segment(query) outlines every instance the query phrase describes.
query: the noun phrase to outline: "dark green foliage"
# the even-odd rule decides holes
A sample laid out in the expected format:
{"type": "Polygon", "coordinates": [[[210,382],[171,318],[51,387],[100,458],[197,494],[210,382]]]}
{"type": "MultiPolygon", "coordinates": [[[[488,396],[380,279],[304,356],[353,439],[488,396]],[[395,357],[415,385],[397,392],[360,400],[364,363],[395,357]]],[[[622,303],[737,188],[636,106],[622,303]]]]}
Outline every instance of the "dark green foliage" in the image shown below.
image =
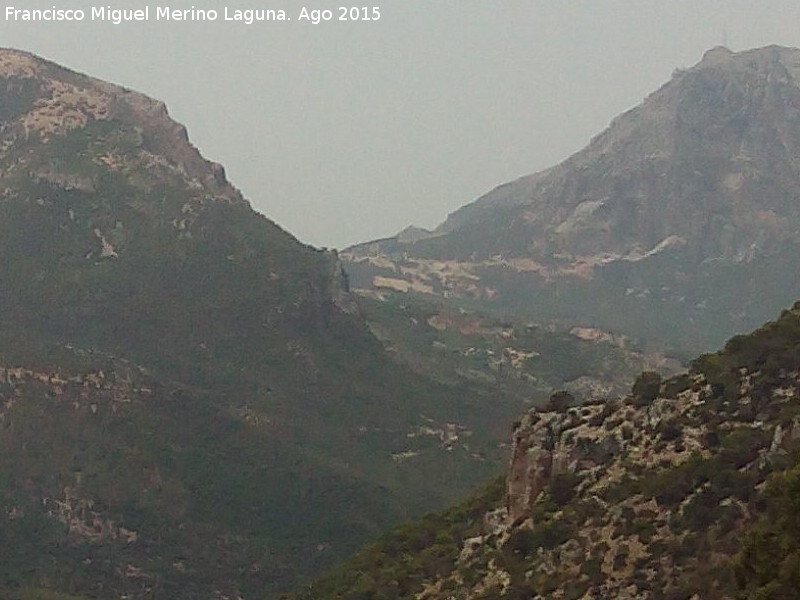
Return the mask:
{"type": "Polygon", "coordinates": [[[682,374],[670,378],[664,381],[662,385],[664,398],[677,398],[678,394],[687,390],[691,387],[691,377],[687,374],[682,374]]]}
{"type": "Polygon", "coordinates": [[[640,540],[644,543],[649,543],[655,530],[655,526],[652,519],[646,518],[635,518],[632,523],[632,533],[639,536],[640,540]]]}
{"type": "Polygon", "coordinates": [[[424,581],[433,577],[444,577],[453,570],[457,556],[465,539],[482,533],[483,517],[486,512],[499,504],[504,495],[504,478],[498,478],[470,501],[438,515],[430,514],[418,522],[405,524],[385,535],[376,543],[367,547],[340,566],[332,570],[304,590],[291,595],[281,596],[285,600],[371,599],[402,600],[414,598],[424,581]]]}
{"type": "Polygon", "coordinates": [[[0,106],[0,122],[12,120],[18,116],[27,112],[33,104],[38,98],[40,91],[40,84],[35,78],[15,77],[6,77],[3,82],[6,93],[0,106]]]}
{"type": "Polygon", "coordinates": [[[560,519],[553,519],[537,524],[533,532],[534,534],[532,544],[534,548],[552,549],[568,541],[574,534],[574,526],[560,519]]]}
{"type": "Polygon", "coordinates": [[[601,496],[607,501],[613,503],[618,503],[631,496],[642,492],[642,481],[638,478],[633,476],[626,472],[618,483],[610,486],[601,491],[601,496]]]}
{"type": "Polygon", "coordinates": [[[525,581],[519,581],[521,582],[516,582],[501,596],[499,596],[499,600],[529,600],[536,596],[536,588],[532,583],[525,581]]]}
{"type": "Polygon", "coordinates": [[[542,592],[557,584],[560,578],[546,579],[530,577],[528,573],[535,562],[535,558],[540,551],[553,549],[569,540],[575,533],[575,525],[563,518],[553,516],[551,512],[554,507],[549,501],[539,502],[538,508],[542,516],[542,520],[537,519],[533,528],[519,527],[513,531],[495,558],[497,564],[509,574],[511,590],[515,598],[522,598],[533,590],[542,592]]]}
{"type": "Polygon", "coordinates": [[[632,394],[635,405],[642,406],[648,405],[658,396],[662,379],[659,373],[651,371],[646,371],[641,373],[634,383],[632,389],[632,394]]]}
{"type": "Polygon", "coordinates": [[[582,480],[579,476],[573,473],[567,472],[556,474],[552,476],[548,486],[548,490],[550,497],[555,504],[561,506],[568,504],[574,498],[576,491],[576,486],[582,480]]]}
{"type": "MultiPolygon", "coordinates": [[[[344,282],[335,256],[304,245],[256,212],[227,184],[220,170],[204,162],[155,102],[147,110],[126,105],[128,94],[114,95],[112,113],[43,142],[34,132],[27,136],[16,120],[51,84],[36,77],[0,85],[0,139],[3,143],[0,212],[0,367],[20,367],[58,378],[98,377],[97,387],[32,380],[0,382],[3,425],[0,429],[0,514],[25,514],[0,531],[0,587],[17,592],[25,587],[63,590],[103,597],[199,598],[219,594],[250,597],[285,589],[341,559],[391,525],[460,500],[508,459],[499,444],[520,404],[458,382],[431,381],[390,359],[342,289],[344,282]],[[67,487],[81,502],[91,502],[100,519],[137,532],[136,544],[111,537],[95,544],[71,535],[42,500],[63,502],[67,487]],[[444,448],[437,432],[454,422],[469,441],[444,448]],[[125,577],[126,564],[142,570],[148,577],[125,577]],[[416,435],[426,426],[434,435],[416,435]],[[408,452],[414,460],[394,460],[408,452]]],[[[50,65],[41,72],[88,89],[98,84],[50,65]]]]}
{"type": "Polygon", "coordinates": [[[749,600],[788,600],[796,598],[800,583],[800,465],[789,470],[772,476],[765,491],[766,511],[742,541],[742,547],[736,561],[735,576],[743,598],[749,600]]]}
{"type": "Polygon", "coordinates": [[[506,542],[504,547],[507,552],[525,557],[530,555],[541,546],[537,544],[538,539],[533,530],[526,527],[524,528],[520,527],[513,531],[506,542]]]}
{"type": "Polygon", "coordinates": [[[603,559],[600,557],[592,557],[583,561],[581,565],[581,574],[586,576],[591,584],[597,584],[601,582],[604,576],[602,570],[603,559]]]}
{"type": "Polygon", "coordinates": [[[626,565],[629,554],[629,549],[627,545],[623,543],[618,546],[617,552],[614,556],[613,563],[613,570],[621,570],[626,565]]]}
{"type": "Polygon", "coordinates": [[[639,483],[644,494],[657,500],[662,506],[673,507],[682,501],[691,491],[708,482],[713,495],[712,499],[706,498],[706,503],[720,500],[728,495],[743,498],[749,497],[755,484],[753,472],[740,472],[739,470],[756,459],[760,450],[769,443],[768,435],[762,431],[749,428],[741,428],[730,432],[723,437],[720,452],[707,459],[696,453],[685,462],[677,466],[649,473],[639,483]]]}
{"type": "Polygon", "coordinates": [[[742,369],[754,375],[753,390],[750,394],[755,410],[765,407],[771,399],[771,391],[780,381],[782,374],[793,370],[800,362],[800,302],[790,311],[784,311],[778,320],[768,323],[753,333],[732,338],[721,352],[703,355],[692,363],[693,370],[704,375],[707,381],[712,385],[715,395],[725,400],[732,400],[739,396],[739,377],[742,369]]]}
{"type": "Polygon", "coordinates": [[[682,427],[676,420],[673,419],[660,422],[656,430],[656,431],[663,441],[667,442],[677,440],[681,435],[682,427]]]}
{"type": "Polygon", "coordinates": [[[718,494],[710,487],[701,490],[693,496],[689,502],[683,507],[682,516],[682,523],[685,528],[702,531],[706,529],[714,523],[719,517],[720,510],[718,494]]]}
{"type": "Polygon", "coordinates": [[[570,407],[575,405],[575,397],[567,391],[563,390],[560,390],[555,392],[551,395],[545,408],[548,410],[559,412],[564,412],[570,407]]]}
{"type": "Polygon", "coordinates": [[[732,430],[721,437],[719,463],[733,469],[737,470],[752,462],[758,457],[759,451],[765,447],[769,441],[769,434],[762,430],[745,427],[732,430]]]}
{"type": "Polygon", "coordinates": [[[590,581],[576,580],[572,579],[564,583],[564,596],[565,600],[577,600],[582,597],[590,587],[590,581]]]}

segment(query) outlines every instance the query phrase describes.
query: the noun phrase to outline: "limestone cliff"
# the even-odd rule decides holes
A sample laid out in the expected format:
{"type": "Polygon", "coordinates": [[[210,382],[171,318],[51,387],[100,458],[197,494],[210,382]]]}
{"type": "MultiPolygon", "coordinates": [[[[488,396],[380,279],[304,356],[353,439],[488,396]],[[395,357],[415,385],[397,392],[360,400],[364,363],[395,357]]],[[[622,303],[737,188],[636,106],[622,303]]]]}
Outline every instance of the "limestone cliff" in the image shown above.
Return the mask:
{"type": "Polygon", "coordinates": [[[634,394],[620,400],[579,406],[560,411],[532,411],[524,416],[514,433],[514,449],[507,481],[505,506],[487,516],[487,527],[457,562],[453,575],[427,585],[417,598],[610,598],[632,599],[679,598],[734,598],[737,592],[733,573],[740,540],[760,510],[758,495],[770,473],[785,468],[800,439],[800,372],[795,368],[799,306],[748,339],[734,339],[722,353],[698,359],[691,374],[664,381],[652,398],[634,394]],[[769,352],[784,352],[784,356],[770,356],[769,352]],[[783,338],[776,345],[768,338],[783,338]]]}

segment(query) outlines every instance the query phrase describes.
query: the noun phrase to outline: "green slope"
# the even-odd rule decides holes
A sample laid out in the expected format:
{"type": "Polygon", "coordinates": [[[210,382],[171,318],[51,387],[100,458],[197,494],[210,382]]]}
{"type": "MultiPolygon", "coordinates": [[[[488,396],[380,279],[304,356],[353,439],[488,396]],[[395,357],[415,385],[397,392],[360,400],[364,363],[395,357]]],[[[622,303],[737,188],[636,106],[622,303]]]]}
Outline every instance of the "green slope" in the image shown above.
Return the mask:
{"type": "Polygon", "coordinates": [[[348,554],[395,522],[462,498],[506,460],[497,433],[483,429],[488,414],[505,424],[518,409],[516,402],[430,381],[389,360],[344,288],[336,256],[305,246],[255,211],[225,179],[223,169],[204,160],[159,103],[138,94],[79,75],[18,51],[0,51],[0,328],[0,365],[4,374],[0,400],[0,513],[8,516],[0,530],[0,587],[7,595],[38,587],[103,598],[199,598],[221,594],[249,598],[285,588],[348,554]]]}
{"type": "Polygon", "coordinates": [[[654,388],[639,383],[625,399],[554,412],[542,409],[525,415],[515,433],[515,451],[510,475],[464,505],[399,528],[339,567],[283,600],[384,600],[473,598],[486,599],[633,597],[660,600],[696,597],[747,600],[796,597],[798,577],[797,547],[800,391],[800,302],[775,321],[750,334],[731,339],[722,351],[697,358],[689,375],[668,379],[654,388]],[[576,461],[549,471],[537,469],[558,456],[576,461]]]}

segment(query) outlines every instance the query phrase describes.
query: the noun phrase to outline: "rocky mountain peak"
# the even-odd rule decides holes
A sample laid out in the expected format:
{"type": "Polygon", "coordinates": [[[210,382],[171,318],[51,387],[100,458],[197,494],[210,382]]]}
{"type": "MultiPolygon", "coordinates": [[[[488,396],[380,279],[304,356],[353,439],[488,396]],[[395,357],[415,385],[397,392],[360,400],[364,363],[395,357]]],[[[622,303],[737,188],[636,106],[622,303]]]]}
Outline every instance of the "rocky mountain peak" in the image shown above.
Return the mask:
{"type": "MultiPolygon", "coordinates": [[[[800,91],[794,77],[800,58],[800,50],[772,47],[736,54],[721,48],[710,50],[700,63],[688,70],[676,72],[671,81],[648,97],[641,105],[617,117],[606,131],[594,138],[588,147],[552,170],[526,178],[477,200],[473,208],[507,213],[502,222],[518,236],[528,237],[526,249],[498,248],[505,253],[532,253],[545,260],[575,262],[593,257],[606,259],[648,252],[670,236],[679,236],[695,246],[704,246],[696,256],[701,261],[712,257],[739,261],[796,232],[800,218],[797,199],[790,191],[800,180],[800,91]]],[[[443,229],[453,232],[475,226],[472,219],[462,225],[444,223],[443,229]]],[[[458,212],[450,218],[459,221],[458,212]]]]}
{"type": "MultiPolygon", "coordinates": [[[[189,141],[186,129],[171,119],[164,103],[137,92],[77,73],[23,51],[0,48],[0,77],[3,81],[7,97],[0,110],[0,120],[3,126],[3,153],[7,155],[15,140],[29,140],[33,135],[44,144],[91,125],[116,122],[132,128],[140,139],[136,145],[137,162],[176,173],[192,185],[204,187],[213,199],[229,202],[243,202],[241,195],[227,180],[222,166],[205,160],[189,141]]],[[[119,156],[108,155],[103,159],[107,167],[120,171],[126,168],[126,161],[119,156]]]]}
{"type": "Polygon", "coordinates": [[[345,253],[352,263],[354,288],[373,288],[375,275],[385,276],[390,261],[415,290],[423,283],[449,297],[479,298],[496,310],[521,311],[535,318],[556,317],[623,331],[636,336],[653,336],[653,312],[670,312],[670,330],[683,321],[690,337],[709,322],[708,340],[692,344],[692,351],[711,348],[733,334],[756,326],[800,295],[800,287],[784,291],[786,279],[797,280],[790,266],[800,249],[800,49],[772,46],[743,52],[712,48],[695,67],[676,70],[671,79],[637,106],[621,114],[585,148],[554,167],[505,184],[451,214],[428,238],[409,242],[399,237],[354,247],[345,253]],[[444,276],[432,284],[429,273],[437,262],[448,261],[449,271],[465,273],[463,277],[444,276]],[[619,306],[626,306],[626,315],[614,314],[619,306]]]}
{"type": "Polygon", "coordinates": [[[729,59],[734,54],[731,50],[724,46],[717,46],[710,49],[704,54],[701,62],[723,62],[729,59]]]}

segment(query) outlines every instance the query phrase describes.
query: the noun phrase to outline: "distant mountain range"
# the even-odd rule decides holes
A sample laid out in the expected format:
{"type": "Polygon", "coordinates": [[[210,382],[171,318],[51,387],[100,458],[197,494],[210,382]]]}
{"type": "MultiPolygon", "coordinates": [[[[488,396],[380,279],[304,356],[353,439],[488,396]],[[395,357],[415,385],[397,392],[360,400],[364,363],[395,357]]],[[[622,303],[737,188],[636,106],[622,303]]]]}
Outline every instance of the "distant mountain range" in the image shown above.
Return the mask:
{"type": "Polygon", "coordinates": [[[624,598],[684,600],[694,593],[715,600],[737,593],[763,598],[792,589],[798,550],[791,522],[798,451],[798,306],[753,335],[731,339],[723,352],[696,359],[688,376],[661,377],[680,368],[663,350],[689,355],[772,316],[800,296],[800,88],[800,50],[772,47],[735,54],[719,47],[616,121],[584,150],[551,170],[507,184],[457,212],[433,232],[414,229],[337,254],[305,246],[250,206],[216,165],[203,159],[160,102],[15,50],[0,51],[0,595],[15,600],[257,598],[274,596],[351,554],[394,524],[462,500],[511,458],[510,472],[466,503],[398,529],[296,596],[308,600],[624,598]],[[624,399],[609,400],[643,370],[624,399]]]}
{"type": "Polygon", "coordinates": [[[800,296],[800,50],[774,46],[736,54],[724,48],[711,49],[694,68],[676,71],[670,81],[635,108],[619,116],[583,150],[551,169],[507,183],[451,214],[444,223],[431,232],[410,227],[396,237],[357,245],[342,253],[354,290],[381,294],[389,291],[446,297],[465,306],[542,321],[551,320],[573,326],[597,327],[690,355],[718,347],[730,335],[752,329],[800,296]]]}
{"type": "MultiPolygon", "coordinates": [[[[644,371],[625,395],[616,399],[600,394],[580,404],[564,392],[553,394],[548,405],[527,411],[514,425],[512,456],[507,473],[463,504],[400,527],[285,600],[528,600],[613,598],[623,600],[745,600],[795,598],[800,584],[800,402],[800,301],[751,334],[732,337],[721,351],[696,357],[687,373],[668,378],[644,371]]],[[[379,303],[442,297],[453,307],[477,307],[569,324],[604,328],[685,350],[702,347],[800,296],[798,282],[800,127],[800,50],[772,47],[735,54],[717,47],[696,67],[680,73],[641,105],[618,118],[584,150],[553,169],[507,184],[453,214],[435,231],[406,230],[395,238],[355,246],[344,253],[359,292],[379,303]]]]}

